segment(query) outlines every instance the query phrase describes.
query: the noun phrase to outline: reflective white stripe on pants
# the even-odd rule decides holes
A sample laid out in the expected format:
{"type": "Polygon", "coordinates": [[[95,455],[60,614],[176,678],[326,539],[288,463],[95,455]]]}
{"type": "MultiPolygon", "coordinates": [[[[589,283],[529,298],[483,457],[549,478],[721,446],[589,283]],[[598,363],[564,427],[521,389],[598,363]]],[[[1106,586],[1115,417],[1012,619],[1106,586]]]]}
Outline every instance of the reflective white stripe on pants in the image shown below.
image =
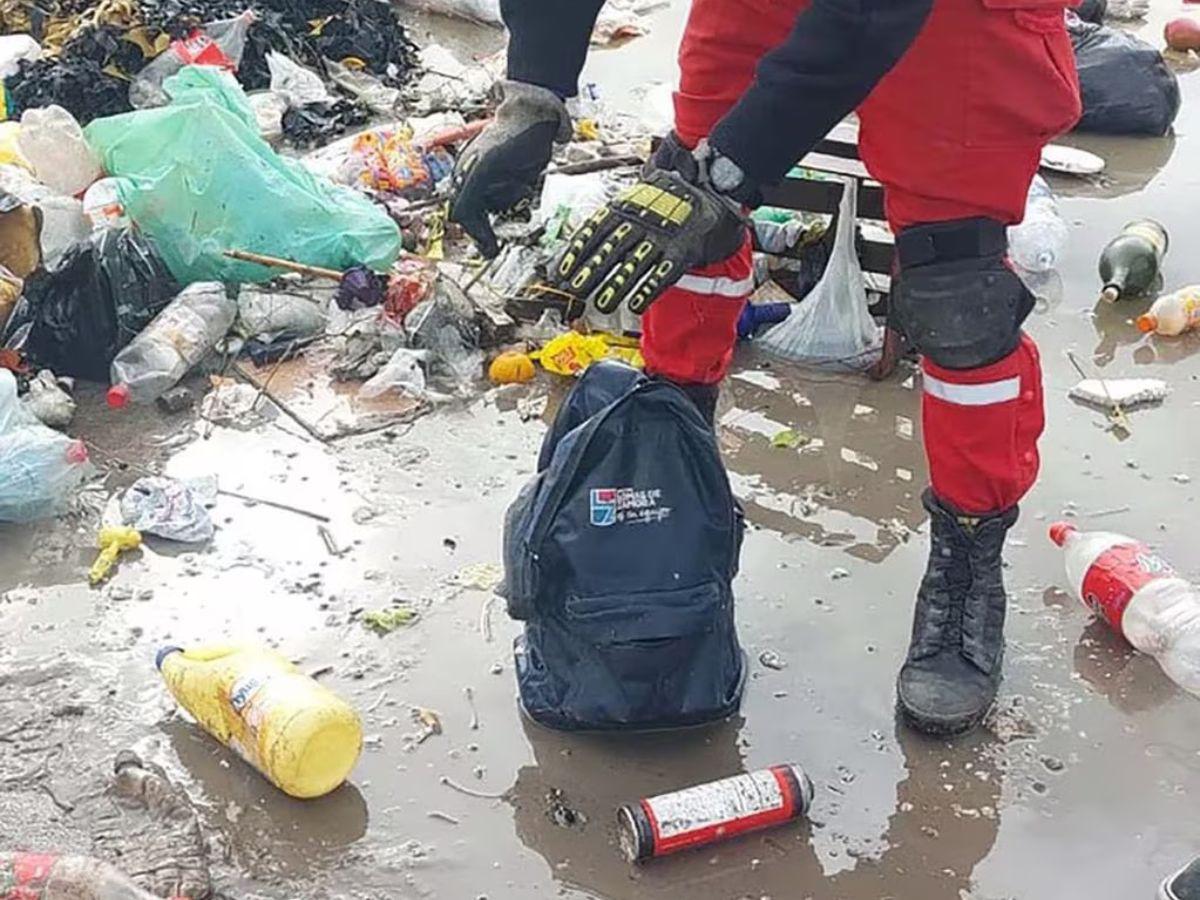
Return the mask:
{"type": "Polygon", "coordinates": [[[986,406],[1016,400],[1020,394],[1020,377],[1016,376],[993,382],[974,384],[955,384],[938,379],[927,372],[923,372],[923,384],[925,393],[949,403],[964,406],[986,406]]]}
{"type": "Polygon", "coordinates": [[[724,297],[734,299],[742,299],[748,296],[754,289],[754,280],[753,275],[737,280],[726,277],[710,277],[686,274],[674,286],[695,294],[724,297]]]}

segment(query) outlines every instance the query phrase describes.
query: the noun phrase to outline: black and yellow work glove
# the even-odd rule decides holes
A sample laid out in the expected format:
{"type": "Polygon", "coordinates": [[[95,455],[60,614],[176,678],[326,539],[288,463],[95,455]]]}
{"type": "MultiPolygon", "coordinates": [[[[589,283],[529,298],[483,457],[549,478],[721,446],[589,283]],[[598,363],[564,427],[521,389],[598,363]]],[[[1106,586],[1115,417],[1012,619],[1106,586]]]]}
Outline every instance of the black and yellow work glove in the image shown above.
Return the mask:
{"type": "Polygon", "coordinates": [[[504,97],[493,122],[467,146],[457,163],[452,181],[450,219],[460,224],[476,242],[485,257],[494,258],[500,250],[488,214],[506,211],[531,194],[551,157],[554,143],[568,141],[572,134],[571,123],[563,101],[549,89],[534,85],[509,81],[503,84],[504,97]]]}
{"type": "Polygon", "coordinates": [[[657,297],[689,271],[728,258],[742,246],[748,230],[738,200],[717,190],[707,178],[707,166],[695,162],[688,151],[681,151],[691,163],[673,168],[654,168],[655,164],[667,159],[659,153],[642,179],[588,218],[571,237],[565,251],[551,271],[553,286],[582,300],[593,300],[598,311],[609,314],[625,302],[635,315],[644,312],[657,297]]]}

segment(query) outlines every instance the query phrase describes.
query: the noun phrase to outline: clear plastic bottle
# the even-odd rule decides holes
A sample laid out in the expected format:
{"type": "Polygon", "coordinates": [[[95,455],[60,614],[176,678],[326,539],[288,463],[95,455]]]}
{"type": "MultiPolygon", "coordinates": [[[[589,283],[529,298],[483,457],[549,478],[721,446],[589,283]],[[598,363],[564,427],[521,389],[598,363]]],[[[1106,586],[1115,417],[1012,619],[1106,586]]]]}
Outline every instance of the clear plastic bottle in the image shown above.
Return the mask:
{"type": "Polygon", "coordinates": [[[1047,182],[1041,176],[1035,176],[1029,191],[1024,219],[1017,225],[1010,227],[1008,231],[1010,257],[1017,266],[1029,272],[1039,273],[1055,270],[1065,250],[1069,235],[1067,226],[1059,211],[1056,198],[1047,182]]]}
{"type": "Polygon", "coordinates": [[[137,75],[130,87],[130,104],[137,109],[164,105],[169,101],[162,84],[185,66],[195,64],[221,67],[229,71],[236,71],[241,61],[250,30],[257,17],[252,11],[248,10],[234,18],[216,21],[195,30],[185,38],[175,41],[137,75]]]}
{"type": "Polygon", "coordinates": [[[120,195],[118,178],[106,177],[97,181],[88,188],[83,197],[83,212],[95,230],[126,227],[130,224],[130,220],[124,208],[120,195]]]}
{"type": "Polygon", "coordinates": [[[1154,333],[1165,336],[1177,336],[1200,326],[1200,284],[1183,288],[1171,294],[1157,298],[1148,311],[1137,318],[1137,327],[1144,333],[1154,333]]]}
{"type": "Polygon", "coordinates": [[[17,140],[22,153],[32,166],[39,181],[58,193],[68,196],[76,196],[104,174],[98,158],[85,139],[80,125],[71,113],[56,104],[47,107],[26,109],[21,116],[21,130],[17,140]]]}
{"type": "Polygon", "coordinates": [[[35,853],[0,853],[0,888],[11,888],[11,892],[3,894],[7,898],[69,898],[73,900],[155,900],[154,896],[138,887],[131,879],[110,864],[94,858],[81,856],[35,853]]]}
{"type": "Polygon", "coordinates": [[[1176,574],[1171,566],[1141,542],[1118,534],[1103,532],[1080,532],[1070,523],[1060,522],[1050,528],[1051,539],[1065,550],[1066,570],[1076,596],[1140,651],[1155,657],[1166,674],[1178,685],[1192,694],[1200,696],[1200,594],[1193,585],[1176,574]]]}
{"type": "Polygon", "coordinates": [[[229,332],[237,313],[237,301],[229,297],[224,285],[216,282],[199,282],[186,288],[129,344],[118,353],[111,365],[111,387],[107,396],[109,406],[115,409],[124,407],[131,401],[149,403],[174,386],[229,332]]]}

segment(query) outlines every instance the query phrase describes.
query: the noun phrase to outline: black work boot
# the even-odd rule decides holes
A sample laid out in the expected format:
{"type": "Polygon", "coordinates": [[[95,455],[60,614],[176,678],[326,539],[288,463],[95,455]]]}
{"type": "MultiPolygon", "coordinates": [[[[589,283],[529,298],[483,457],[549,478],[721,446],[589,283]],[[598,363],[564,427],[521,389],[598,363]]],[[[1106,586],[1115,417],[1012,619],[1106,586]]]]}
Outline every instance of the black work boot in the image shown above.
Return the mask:
{"type": "Polygon", "coordinates": [[[897,683],[898,706],[909,723],[926,734],[951,735],[970,730],[982,720],[995,699],[1001,675],[1006,597],[1002,574],[1002,552],[1006,534],[1018,517],[1017,507],[986,517],[960,516],[926,489],[922,500],[930,515],[931,549],[928,567],[918,593],[911,644],[897,683]]]}
{"type": "Polygon", "coordinates": [[[1166,879],[1160,887],[1157,900],[1200,900],[1200,858],[1197,858],[1182,869],[1166,879]]]}

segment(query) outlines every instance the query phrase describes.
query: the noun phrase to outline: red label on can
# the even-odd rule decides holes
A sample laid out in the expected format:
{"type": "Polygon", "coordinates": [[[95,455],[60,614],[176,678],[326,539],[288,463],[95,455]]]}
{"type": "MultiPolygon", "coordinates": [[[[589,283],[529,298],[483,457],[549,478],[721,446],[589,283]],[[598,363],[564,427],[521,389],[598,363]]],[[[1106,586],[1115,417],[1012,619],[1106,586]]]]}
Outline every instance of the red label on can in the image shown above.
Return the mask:
{"type": "Polygon", "coordinates": [[[15,855],[11,861],[11,872],[0,871],[0,900],[39,900],[51,870],[58,859],[56,855],[25,853],[15,855]]]}
{"type": "Polygon", "coordinates": [[[785,767],[775,767],[641,801],[642,808],[648,818],[654,839],[654,855],[665,855],[795,819],[799,799],[794,794],[791,781],[784,775],[785,767]]]}
{"type": "Polygon", "coordinates": [[[1122,621],[1125,610],[1135,593],[1150,582],[1165,577],[1172,577],[1176,574],[1169,564],[1140,543],[1129,543],[1112,546],[1099,555],[1085,574],[1081,591],[1084,602],[1098,615],[1102,616],[1114,630],[1123,635],[1122,621]]]}

